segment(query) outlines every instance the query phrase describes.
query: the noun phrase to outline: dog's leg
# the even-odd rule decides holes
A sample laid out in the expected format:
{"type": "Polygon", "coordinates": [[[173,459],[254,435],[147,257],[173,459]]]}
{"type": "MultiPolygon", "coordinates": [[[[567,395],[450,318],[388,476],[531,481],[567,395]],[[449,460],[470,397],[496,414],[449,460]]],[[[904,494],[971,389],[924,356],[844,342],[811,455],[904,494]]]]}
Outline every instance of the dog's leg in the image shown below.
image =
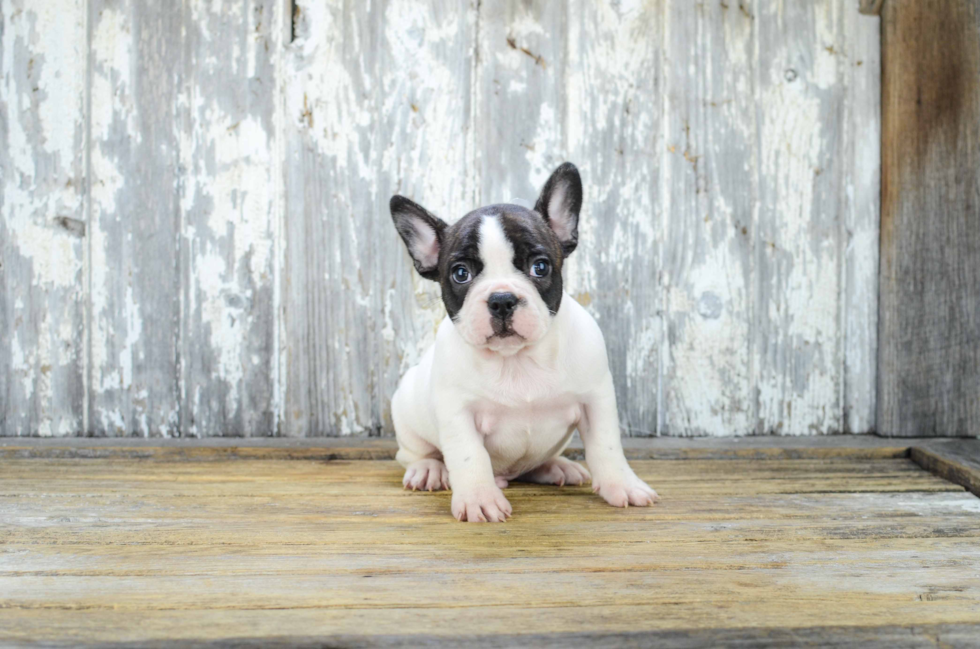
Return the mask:
{"type": "Polygon", "coordinates": [[[445,462],[448,468],[452,490],[451,511],[458,520],[473,522],[504,522],[511,514],[512,508],[495,480],[491,462],[482,437],[477,430],[471,414],[463,412],[439,420],[440,441],[445,462]]]}
{"type": "Polygon", "coordinates": [[[403,479],[403,485],[406,489],[436,491],[449,488],[448,472],[442,460],[442,456],[438,448],[418,434],[416,430],[420,417],[411,409],[415,406],[409,396],[417,375],[413,368],[405,377],[392,399],[392,418],[399,448],[395,459],[406,469],[403,479]]]}
{"type": "Polygon", "coordinates": [[[590,480],[590,473],[579,464],[561,456],[557,456],[548,460],[541,465],[517,478],[518,481],[542,484],[551,484],[559,486],[567,485],[581,485],[590,480]]]}
{"type": "Polygon", "coordinates": [[[592,475],[592,489],[610,504],[617,507],[648,506],[659,500],[658,494],[643,481],[637,477],[627,462],[622,448],[614,388],[611,373],[608,373],[597,388],[587,399],[585,405],[585,416],[578,426],[585,448],[586,460],[592,475]]]}

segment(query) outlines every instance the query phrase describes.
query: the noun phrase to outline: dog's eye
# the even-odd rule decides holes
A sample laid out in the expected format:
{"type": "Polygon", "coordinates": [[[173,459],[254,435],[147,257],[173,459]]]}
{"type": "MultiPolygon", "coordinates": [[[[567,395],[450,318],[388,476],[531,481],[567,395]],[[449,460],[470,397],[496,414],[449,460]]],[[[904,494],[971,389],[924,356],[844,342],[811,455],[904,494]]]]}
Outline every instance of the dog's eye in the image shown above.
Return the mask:
{"type": "Polygon", "coordinates": [[[451,274],[454,281],[459,284],[464,284],[469,282],[471,278],[470,272],[466,266],[462,265],[457,265],[452,270],[451,274]]]}
{"type": "Polygon", "coordinates": [[[535,277],[546,277],[550,271],[550,264],[547,260],[539,259],[532,264],[531,269],[531,275],[535,277]]]}

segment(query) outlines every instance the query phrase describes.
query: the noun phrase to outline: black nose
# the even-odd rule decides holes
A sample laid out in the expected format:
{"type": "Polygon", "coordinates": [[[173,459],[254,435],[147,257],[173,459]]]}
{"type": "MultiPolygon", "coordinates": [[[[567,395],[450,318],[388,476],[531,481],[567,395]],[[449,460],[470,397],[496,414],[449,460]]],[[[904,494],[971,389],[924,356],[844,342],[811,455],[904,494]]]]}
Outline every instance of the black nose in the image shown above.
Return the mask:
{"type": "Polygon", "coordinates": [[[504,319],[510,316],[518,305],[518,299],[513,293],[492,293],[488,299],[488,307],[492,315],[497,318],[504,319]]]}

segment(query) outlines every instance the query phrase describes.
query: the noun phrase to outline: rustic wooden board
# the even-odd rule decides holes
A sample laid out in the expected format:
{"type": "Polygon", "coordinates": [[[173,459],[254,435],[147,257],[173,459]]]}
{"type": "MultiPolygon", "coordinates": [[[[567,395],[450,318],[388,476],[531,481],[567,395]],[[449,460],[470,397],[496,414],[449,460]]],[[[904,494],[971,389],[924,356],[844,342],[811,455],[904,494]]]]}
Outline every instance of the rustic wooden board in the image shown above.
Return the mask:
{"type": "MultiPolygon", "coordinates": [[[[98,438],[42,439],[0,438],[0,459],[53,459],[62,458],[163,460],[168,461],[214,461],[232,459],[267,459],[348,460],[393,459],[398,446],[392,438],[355,437],[329,438],[212,438],[198,439],[138,439],[98,438]]],[[[840,435],[842,436],[690,438],[625,438],[623,443],[626,456],[631,459],[757,459],[889,459],[910,457],[910,447],[891,440],[870,435],[840,435]]],[[[585,457],[581,440],[575,435],[565,452],[566,456],[579,460],[585,457]]],[[[980,456],[980,450],[973,444],[971,453],[980,456]]]]}
{"type": "Polygon", "coordinates": [[[320,462],[289,460],[194,462],[66,459],[4,459],[0,461],[0,542],[0,642],[84,642],[172,641],[280,643],[337,642],[352,646],[405,642],[503,642],[517,631],[550,642],[568,639],[672,639],[740,637],[786,642],[800,634],[812,638],[908,640],[907,628],[930,628],[953,641],[976,621],[980,591],[973,573],[980,560],[980,501],[963,490],[921,470],[908,460],[638,461],[634,468],[659,488],[664,501],[655,508],[613,509],[584,488],[509,487],[516,517],[503,526],[457,524],[448,513],[448,493],[408,493],[400,487],[401,468],[392,462],[320,462]]]}
{"type": "MultiPolygon", "coordinates": [[[[549,171],[564,158],[580,162],[587,187],[580,248],[569,262],[568,290],[596,316],[605,331],[626,431],[636,435],[807,434],[873,429],[876,236],[878,174],[876,73],[877,19],[857,15],[857,5],[830,0],[793,7],[762,2],[757,16],[748,4],[669,2],[661,4],[485,3],[468,19],[476,44],[461,39],[450,48],[458,61],[475,47],[471,65],[445,74],[442,59],[424,59],[451,90],[471,85],[474,92],[440,123],[465,125],[438,168],[401,166],[403,177],[457,178],[456,193],[418,183],[411,195],[452,221],[478,203],[533,199],[549,171]]],[[[306,423],[294,429],[338,433],[384,430],[386,408],[397,377],[387,356],[396,349],[404,369],[427,343],[443,313],[430,286],[416,291],[424,307],[401,312],[384,305],[385,320],[355,326],[365,305],[377,304],[377,284],[363,279],[391,254],[410,275],[411,266],[393,233],[384,234],[384,191],[362,197],[367,211],[380,214],[381,230],[353,226],[341,215],[339,238],[322,224],[289,243],[290,250],[316,248],[289,270],[300,335],[291,335],[289,394],[304,402],[292,412],[306,423]],[[310,276],[346,276],[346,280],[315,283],[322,307],[312,307],[310,276]],[[315,272],[322,252],[338,245],[333,271],[315,272]],[[374,347],[380,325],[395,336],[380,348],[374,347]],[[362,243],[368,232],[376,232],[384,242],[362,243]],[[330,339],[312,356],[303,351],[330,339]],[[359,254],[362,244],[380,252],[359,254]]],[[[310,104],[332,106],[363,145],[360,168],[372,168],[370,143],[378,126],[357,122],[371,94],[336,92],[305,75],[329,64],[302,60],[291,111],[302,117],[310,104]]],[[[377,80],[373,56],[353,51],[371,46],[367,17],[348,17],[365,31],[365,38],[342,37],[343,53],[314,55],[354,69],[356,79],[377,80]]],[[[319,223],[331,209],[358,209],[363,183],[352,188],[355,206],[328,204],[289,222],[319,223]]],[[[307,192],[324,155],[317,153],[296,172],[297,193],[307,192]]],[[[404,65],[417,65],[406,37],[398,41],[404,65]]],[[[306,12],[330,25],[323,3],[311,3],[306,12]]],[[[397,159],[407,128],[388,138],[397,159]]],[[[400,119],[397,101],[387,102],[384,120],[400,119]]],[[[332,31],[320,27],[310,32],[321,40],[332,31]]],[[[433,47],[426,36],[417,38],[425,51],[433,47]]]]}
{"type": "Polygon", "coordinates": [[[275,398],[278,359],[273,296],[276,284],[275,232],[276,150],[273,117],[277,94],[272,59],[278,45],[279,3],[242,1],[213,13],[207,3],[196,2],[174,7],[137,2],[106,5],[94,0],[89,5],[92,28],[92,115],[91,276],[89,296],[92,313],[88,431],[104,435],[218,435],[236,431],[273,433],[278,416],[275,398]]]}
{"type": "Polygon", "coordinates": [[[177,119],[177,99],[181,83],[176,63],[182,59],[182,14],[167,4],[137,0],[110,3],[90,0],[88,6],[91,35],[90,197],[88,298],[89,302],[88,431],[104,435],[172,436],[180,431],[178,372],[179,366],[180,289],[179,258],[181,229],[179,164],[181,139],[177,119]]]}
{"type": "Polygon", "coordinates": [[[980,127],[980,3],[973,0],[896,0],[884,4],[882,39],[882,132],[883,186],[882,196],[878,374],[878,431],[889,436],[976,436],[980,430],[980,236],[980,211],[977,204],[980,127]]]}
{"type": "Polygon", "coordinates": [[[0,4],[0,205],[0,435],[69,435],[84,428],[86,351],[85,342],[86,141],[86,3],[82,0],[60,0],[38,4],[8,1],[0,4]]]}
{"type": "Polygon", "coordinates": [[[841,202],[843,229],[841,234],[843,298],[841,331],[844,338],[843,362],[843,431],[854,433],[874,431],[876,418],[877,368],[879,232],[881,183],[881,71],[880,22],[879,18],[853,13],[853,3],[846,3],[843,12],[844,57],[837,62],[846,95],[839,153],[845,159],[841,164],[843,176],[838,197],[841,202]]]}
{"type": "Polygon", "coordinates": [[[669,361],[664,369],[667,433],[724,435],[734,430],[786,434],[866,431],[873,428],[874,360],[865,350],[874,349],[878,170],[877,134],[877,20],[860,17],[855,3],[676,3],[668,3],[669,39],[665,45],[667,162],[665,259],[661,277],[667,291],[669,361]]]}
{"type": "Polygon", "coordinates": [[[828,2],[806,3],[758,3],[754,10],[757,33],[758,63],[755,93],[759,144],[757,173],[758,211],[754,235],[755,248],[754,299],[757,311],[752,329],[755,382],[758,392],[757,426],[760,432],[791,433],[824,433],[842,430],[843,340],[841,322],[842,217],[839,200],[845,158],[839,154],[843,90],[838,78],[839,58],[846,57],[841,29],[843,6],[828,2]]]}
{"type": "Polygon", "coordinates": [[[417,277],[389,220],[386,202],[395,191],[419,201],[450,222],[481,203],[533,199],[551,169],[565,158],[580,164],[586,189],[580,246],[567,265],[567,287],[605,329],[624,429],[630,435],[728,435],[866,432],[875,427],[878,170],[878,18],[860,15],[852,0],[733,2],[497,2],[296,0],[291,17],[282,2],[180,3],[65,1],[38,10],[10,1],[3,5],[4,141],[3,331],[0,337],[0,435],[89,433],[114,436],[391,434],[389,400],[399,377],[426,349],[444,312],[436,285],[417,277]],[[48,134],[45,114],[66,110],[71,114],[48,134]]]}
{"type": "Polygon", "coordinates": [[[270,434],[278,430],[278,396],[277,283],[280,275],[277,252],[281,173],[277,130],[274,121],[279,91],[274,61],[282,46],[281,1],[249,0],[216,4],[201,0],[184,4],[182,22],[183,55],[180,68],[181,84],[177,105],[180,134],[181,203],[180,260],[181,296],[179,392],[180,416],[179,429],[182,435],[270,434]]]}
{"type": "Polygon", "coordinates": [[[949,481],[964,487],[980,497],[980,440],[935,440],[929,443],[915,446],[911,449],[910,458],[923,468],[949,481]]]}
{"type": "Polygon", "coordinates": [[[756,101],[753,92],[757,64],[754,50],[758,22],[744,3],[694,3],[678,0],[668,3],[667,21],[671,26],[665,45],[665,134],[663,195],[664,203],[664,256],[661,275],[665,292],[669,361],[663,370],[666,407],[664,431],[702,435],[724,435],[728,431],[768,430],[757,424],[757,377],[752,374],[750,334],[755,329],[752,299],[754,231],[752,222],[757,202],[755,150],[757,146],[756,101]]]}

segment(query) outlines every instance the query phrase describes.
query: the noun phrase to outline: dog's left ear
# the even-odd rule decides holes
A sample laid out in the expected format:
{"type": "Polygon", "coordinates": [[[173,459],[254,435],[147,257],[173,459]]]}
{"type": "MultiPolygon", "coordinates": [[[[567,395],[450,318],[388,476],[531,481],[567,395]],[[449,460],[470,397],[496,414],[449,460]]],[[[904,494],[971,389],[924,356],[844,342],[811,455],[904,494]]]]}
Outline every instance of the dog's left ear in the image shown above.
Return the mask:
{"type": "Polygon", "coordinates": [[[578,222],[583,199],[583,193],[581,179],[577,168],[571,162],[566,162],[555,169],[543,188],[534,209],[543,216],[557,236],[561,244],[564,256],[566,257],[576,248],[578,240],[578,222]]]}
{"type": "Polygon", "coordinates": [[[447,224],[420,205],[400,195],[394,195],[390,201],[390,212],[396,228],[403,240],[412,258],[416,269],[422,277],[435,281],[439,280],[438,264],[444,231],[448,228],[447,224]]]}

